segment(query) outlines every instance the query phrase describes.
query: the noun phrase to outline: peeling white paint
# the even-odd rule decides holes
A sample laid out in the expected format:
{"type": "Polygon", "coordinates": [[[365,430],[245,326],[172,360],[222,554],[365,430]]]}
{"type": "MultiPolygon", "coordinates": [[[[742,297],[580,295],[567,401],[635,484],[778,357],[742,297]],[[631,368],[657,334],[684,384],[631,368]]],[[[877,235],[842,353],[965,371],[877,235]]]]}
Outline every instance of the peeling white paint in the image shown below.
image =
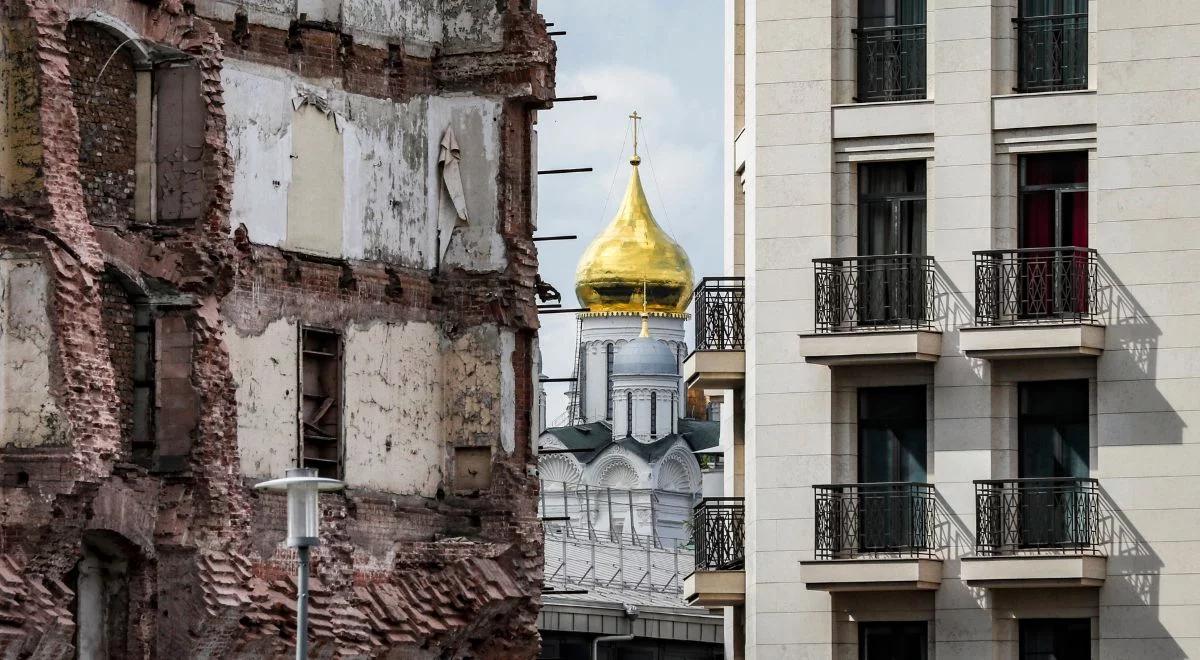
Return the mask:
{"type": "MultiPolygon", "coordinates": [[[[447,127],[453,127],[462,153],[461,165],[470,224],[453,232],[444,265],[477,272],[499,271],[506,267],[505,249],[498,222],[498,182],[501,152],[500,103],[496,99],[468,96],[415,98],[403,103],[311,87],[290,73],[246,63],[228,61],[223,76],[226,88],[230,149],[235,161],[231,228],[245,223],[252,243],[288,247],[288,207],[293,178],[295,139],[294,114],[290,101],[297,93],[318,92],[337,115],[342,138],[342,223],[339,240],[337,228],[329,227],[331,242],[322,241],[318,253],[349,258],[379,260],[427,270],[436,266],[439,214],[454,212],[439,177],[436,144],[447,127]]],[[[305,242],[290,246],[307,252],[305,242]]]]}
{"type": "MultiPolygon", "coordinates": [[[[516,382],[513,361],[516,344],[516,336],[514,332],[505,329],[500,335],[500,395],[501,409],[500,438],[502,447],[506,453],[511,453],[515,448],[516,396],[516,382]]],[[[536,405],[533,410],[536,414],[536,405]]]]}
{"type": "Polygon", "coordinates": [[[244,337],[230,332],[226,337],[236,389],[238,416],[238,439],[241,473],[249,477],[276,477],[297,464],[297,388],[298,384],[297,361],[297,328],[294,322],[281,318],[273,322],[259,335],[244,337]]]}
{"type": "Polygon", "coordinates": [[[0,421],[0,446],[30,447],[65,442],[65,431],[62,427],[63,420],[50,393],[51,328],[48,309],[49,277],[39,259],[3,254],[0,258],[0,282],[3,297],[0,306],[0,392],[3,417],[0,421]]]}
{"type": "Polygon", "coordinates": [[[345,478],[350,485],[396,493],[434,496],[443,476],[447,445],[442,433],[442,375],[439,332],[436,326],[428,323],[376,323],[363,327],[352,327],[345,335],[344,392],[345,478]]]}
{"type": "Polygon", "coordinates": [[[245,224],[254,243],[277,246],[286,240],[287,222],[287,202],[291,176],[290,156],[292,152],[291,119],[292,86],[290,82],[264,73],[269,70],[257,65],[227,60],[221,72],[228,120],[227,125],[228,144],[235,168],[230,216],[231,228],[245,224]]]}

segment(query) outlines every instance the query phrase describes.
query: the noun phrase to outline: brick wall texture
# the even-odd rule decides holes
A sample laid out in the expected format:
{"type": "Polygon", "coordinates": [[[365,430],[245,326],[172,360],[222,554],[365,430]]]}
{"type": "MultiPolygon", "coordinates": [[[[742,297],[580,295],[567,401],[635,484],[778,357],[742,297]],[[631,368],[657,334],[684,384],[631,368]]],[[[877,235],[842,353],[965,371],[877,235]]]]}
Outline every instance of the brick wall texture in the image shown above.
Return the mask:
{"type": "Polygon", "coordinates": [[[40,256],[50,277],[51,391],[63,444],[0,447],[0,657],[77,658],[75,593],[82,556],[98,557],[118,578],[107,655],[112,658],[284,658],[293,654],[296,555],[280,546],[286,525],[284,498],[255,492],[239,470],[235,385],[224,337],[281,318],[318,320],[336,310],[340,320],[420,320],[441,324],[447,334],[489,323],[517,336],[515,452],[494,451],[490,489],[477,495],[428,498],[359,491],[323,498],[323,544],[314,551],[311,610],[314,658],[524,658],[537,656],[542,542],[528,437],[534,386],[529,368],[537,325],[533,291],[537,262],[529,227],[532,113],[553,98],[554,49],[541,18],[516,0],[482,4],[503,9],[502,50],[416,58],[401,47],[370,48],[332,26],[295,25],[287,30],[208,17],[179,0],[12,0],[3,15],[11,122],[23,174],[0,201],[0,251],[40,256]],[[499,215],[510,266],[500,273],[424,272],[381,263],[321,261],[250,243],[228,226],[232,175],[223,108],[220,70],[226,56],[291,70],[314,81],[332,78],[350,92],[395,99],[447,91],[504,96],[499,215]],[[201,72],[206,109],[203,165],[206,211],[198,220],[158,226],[135,223],[136,87],[127,36],[77,19],[97,12],[118,18],[144,41],[186,55],[201,72]],[[159,413],[151,453],[133,451],[134,301],[154,301],[159,413]]]}

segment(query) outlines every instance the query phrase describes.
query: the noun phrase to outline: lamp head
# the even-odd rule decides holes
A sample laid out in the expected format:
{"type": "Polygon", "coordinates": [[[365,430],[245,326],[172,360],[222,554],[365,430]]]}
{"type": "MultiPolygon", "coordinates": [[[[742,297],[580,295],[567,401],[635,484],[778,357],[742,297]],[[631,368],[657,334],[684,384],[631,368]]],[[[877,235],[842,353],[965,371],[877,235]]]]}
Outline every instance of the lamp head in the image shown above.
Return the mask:
{"type": "Polygon", "coordinates": [[[260,490],[283,491],[287,493],[288,547],[311,547],[319,544],[319,523],[318,492],[323,491],[336,491],[345,488],[345,483],[338,480],[318,477],[317,470],[309,468],[295,468],[287,470],[285,477],[256,484],[255,488],[260,490]]]}

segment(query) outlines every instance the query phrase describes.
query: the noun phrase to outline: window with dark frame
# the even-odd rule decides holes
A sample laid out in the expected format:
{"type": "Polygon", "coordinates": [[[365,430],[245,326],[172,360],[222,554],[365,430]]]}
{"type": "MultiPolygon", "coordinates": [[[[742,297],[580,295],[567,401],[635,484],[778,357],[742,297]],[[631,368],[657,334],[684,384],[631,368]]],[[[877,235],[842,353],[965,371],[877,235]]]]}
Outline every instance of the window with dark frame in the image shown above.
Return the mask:
{"type": "Polygon", "coordinates": [[[1024,548],[1074,548],[1089,542],[1089,530],[1083,522],[1091,518],[1086,513],[1089,501],[1083,484],[1073,480],[1088,478],[1090,469],[1089,382],[1081,380],[1021,382],[1018,386],[1018,477],[1028,481],[1021,482],[1016,511],[1020,535],[1018,542],[1024,548]]]}
{"type": "Polygon", "coordinates": [[[627,392],[627,418],[626,423],[627,427],[626,432],[627,430],[626,436],[633,436],[633,397],[632,392],[627,392]]]}
{"type": "Polygon", "coordinates": [[[651,392],[650,417],[650,438],[657,438],[657,392],[651,392]]]}
{"type": "Polygon", "coordinates": [[[859,622],[859,660],[927,660],[928,646],[928,623],[924,621],[907,621],[903,622],[859,622]]]}
{"type": "Polygon", "coordinates": [[[1086,89],[1088,84],[1088,29],[1087,0],[1020,0],[1018,17],[1014,20],[1018,44],[1018,76],[1016,92],[1038,92],[1086,89]]]}
{"type": "Polygon", "coordinates": [[[1023,619],[1019,621],[1019,660],[1091,660],[1091,625],[1089,619],[1083,619],[1023,619]]]}
{"type": "Polygon", "coordinates": [[[320,477],[342,478],[342,341],[339,333],[304,326],[301,330],[300,382],[301,402],[301,429],[300,466],[317,469],[320,477]]]}
{"type": "Polygon", "coordinates": [[[923,99],[926,95],[926,0],[859,0],[858,27],[853,31],[856,41],[858,82],[856,102],[869,102],[923,99]]]}
{"type": "Polygon", "coordinates": [[[606,345],[606,419],[612,422],[613,418],[614,397],[613,388],[613,370],[615,351],[614,345],[611,342],[606,345]]]}
{"type": "Polygon", "coordinates": [[[926,248],[926,161],[903,161],[894,163],[866,164],[859,167],[858,220],[858,260],[854,275],[857,285],[857,325],[885,325],[923,320],[925,316],[925,291],[927,284],[923,258],[926,248]]]}
{"type": "Polygon", "coordinates": [[[1019,255],[1019,313],[1022,318],[1052,317],[1087,313],[1090,303],[1088,240],[1088,161],[1087,151],[1022,156],[1019,162],[1019,201],[1018,245],[1024,252],[1019,255]]]}
{"type": "Polygon", "coordinates": [[[913,485],[926,481],[926,451],[927,443],[926,386],[915,386],[859,388],[858,393],[857,435],[858,439],[858,509],[860,517],[857,542],[859,551],[870,552],[918,548],[925,545],[925,529],[914,522],[923,519],[913,485]]]}

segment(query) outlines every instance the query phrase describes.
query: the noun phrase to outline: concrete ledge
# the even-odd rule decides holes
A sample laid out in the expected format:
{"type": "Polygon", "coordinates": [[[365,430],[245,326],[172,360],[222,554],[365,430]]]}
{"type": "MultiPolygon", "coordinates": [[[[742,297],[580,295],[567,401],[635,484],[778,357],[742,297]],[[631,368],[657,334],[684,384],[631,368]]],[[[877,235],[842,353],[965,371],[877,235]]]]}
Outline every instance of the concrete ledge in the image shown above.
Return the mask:
{"type": "Polygon", "coordinates": [[[942,574],[942,560],[923,558],[902,558],[898,559],[860,559],[801,561],[801,576],[808,589],[832,592],[861,591],[891,591],[936,590],[940,586],[942,574]]]}
{"type": "Polygon", "coordinates": [[[974,587],[1005,588],[1077,587],[1098,587],[1104,584],[1106,576],[1106,557],[1097,556],[1025,555],[993,557],[965,557],[961,559],[961,572],[963,581],[974,587]]]}
{"type": "Polygon", "coordinates": [[[833,105],[832,110],[832,131],[834,139],[867,138],[930,134],[934,133],[934,102],[929,99],[845,104],[833,105]]]}
{"type": "Polygon", "coordinates": [[[992,97],[993,117],[993,127],[995,131],[1095,124],[1097,116],[1097,93],[1093,90],[1074,90],[1068,91],[1000,95],[992,97]]]}
{"type": "Polygon", "coordinates": [[[696,571],[685,578],[683,594],[688,604],[703,607],[717,607],[741,605],[745,603],[745,570],[725,570],[723,571],[696,571]]]}
{"type": "Polygon", "coordinates": [[[800,352],[808,362],[831,366],[846,365],[868,365],[936,362],[940,355],[942,336],[941,332],[925,330],[909,330],[905,331],[876,331],[821,333],[800,335],[800,352]]]}
{"type": "Polygon", "coordinates": [[[960,329],[959,347],[968,357],[990,359],[1013,359],[1053,357],[1099,356],[1104,350],[1105,327],[1099,325],[1081,324],[1057,324],[1031,325],[979,326],[960,329]]]}
{"type": "Polygon", "coordinates": [[[743,386],[745,375],[745,352],[741,350],[732,351],[707,350],[703,351],[698,350],[689,355],[683,363],[684,379],[688,388],[714,389],[735,389],[743,386]]]}

